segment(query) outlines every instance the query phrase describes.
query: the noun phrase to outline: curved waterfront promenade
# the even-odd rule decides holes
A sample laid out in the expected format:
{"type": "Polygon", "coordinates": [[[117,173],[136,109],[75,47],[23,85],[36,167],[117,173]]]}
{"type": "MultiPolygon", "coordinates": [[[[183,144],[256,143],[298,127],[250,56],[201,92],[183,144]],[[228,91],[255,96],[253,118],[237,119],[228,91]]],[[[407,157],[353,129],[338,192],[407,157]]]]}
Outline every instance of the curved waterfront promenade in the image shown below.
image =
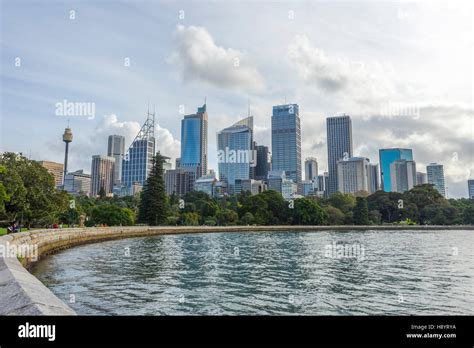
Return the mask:
{"type": "Polygon", "coordinates": [[[57,297],[37,279],[24,268],[31,264],[38,257],[63,249],[82,244],[98,242],[107,240],[165,234],[200,233],[226,232],[291,231],[306,231],[383,230],[474,230],[474,226],[425,226],[385,225],[383,226],[244,226],[210,227],[206,226],[196,227],[149,227],[145,226],[125,227],[65,229],[47,230],[37,230],[0,237],[0,315],[75,315],[74,311],[57,297]],[[28,248],[35,252],[26,257],[18,258],[11,253],[6,253],[13,248],[22,249],[28,248]]]}

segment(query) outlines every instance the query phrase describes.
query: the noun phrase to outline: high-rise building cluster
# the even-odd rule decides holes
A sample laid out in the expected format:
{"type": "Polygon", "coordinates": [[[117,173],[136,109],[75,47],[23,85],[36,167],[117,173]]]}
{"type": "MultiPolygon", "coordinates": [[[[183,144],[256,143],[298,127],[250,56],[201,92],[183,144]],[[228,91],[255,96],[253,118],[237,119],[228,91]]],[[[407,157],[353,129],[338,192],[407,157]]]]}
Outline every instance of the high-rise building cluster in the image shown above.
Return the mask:
{"type": "MultiPolygon", "coordinates": [[[[277,190],[286,199],[308,196],[328,197],[336,192],[366,195],[381,190],[388,192],[404,192],[420,184],[432,184],[445,198],[448,193],[445,185],[443,165],[435,163],[428,164],[425,172],[419,172],[411,148],[383,148],[379,150],[379,163],[371,163],[370,159],[353,153],[352,121],[349,115],[332,116],[326,118],[327,150],[327,171],[320,172],[320,164],[315,157],[307,157],[302,165],[301,148],[301,117],[298,103],[273,106],[271,118],[271,152],[268,145],[256,143],[254,136],[254,120],[250,113],[239,121],[217,132],[217,153],[218,175],[208,167],[208,116],[206,102],[193,114],[184,115],[181,121],[181,142],[180,157],[176,158],[174,167],[168,160],[164,164],[164,180],[167,194],[182,196],[192,191],[201,191],[215,197],[239,193],[245,191],[256,194],[266,190],[277,190]],[[304,165],[304,180],[301,166],[304,165]]],[[[56,185],[72,194],[122,196],[138,194],[145,184],[151,170],[153,157],[156,153],[155,136],[155,114],[148,111],[146,120],[135,138],[126,150],[125,137],[121,135],[109,135],[106,155],[93,155],[90,175],[81,170],[67,172],[69,145],[72,140],[72,133],[69,125],[63,136],[66,148],[64,164],[45,161],[40,162],[54,175],[56,185]]],[[[468,193],[470,198],[474,198],[474,178],[468,181],[468,193]]]]}

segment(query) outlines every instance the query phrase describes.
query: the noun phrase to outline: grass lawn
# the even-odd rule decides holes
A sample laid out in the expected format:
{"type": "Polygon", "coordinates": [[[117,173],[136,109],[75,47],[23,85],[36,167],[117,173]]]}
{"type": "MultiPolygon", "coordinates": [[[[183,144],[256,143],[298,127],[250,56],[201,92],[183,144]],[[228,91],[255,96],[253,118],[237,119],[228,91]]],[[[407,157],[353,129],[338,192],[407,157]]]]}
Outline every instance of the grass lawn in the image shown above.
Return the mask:
{"type": "Polygon", "coordinates": [[[4,228],[0,228],[0,236],[6,234],[6,230],[8,229],[4,228]]]}

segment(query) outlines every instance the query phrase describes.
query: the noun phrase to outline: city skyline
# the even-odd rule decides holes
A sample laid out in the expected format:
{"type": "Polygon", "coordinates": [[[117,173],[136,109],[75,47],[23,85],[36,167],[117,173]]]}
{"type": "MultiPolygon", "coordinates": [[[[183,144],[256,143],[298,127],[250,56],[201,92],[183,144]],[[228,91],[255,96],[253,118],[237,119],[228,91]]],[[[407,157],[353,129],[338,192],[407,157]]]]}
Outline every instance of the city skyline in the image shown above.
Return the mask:
{"type": "Polygon", "coordinates": [[[466,183],[472,168],[472,134],[466,124],[472,121],[472,90],[469,77],[472,72],[472,52],[468,49],[471,38],[462,36],[450,42],[454,34],[467,23],[462,13],[469,4],[436,9],[410,4],[361,4],[378,19],[355,17],[354,12],[334,4],[278,4],[266,14],[258,3],[236,4],[233,9],[241,15],[237,32],[225,25],[231,20],[225,4],[217,3],[213,9],[200,10],[196,4],[162,4],[159,9],[155,4],[118,4],[112,9],[107,3],[96,7],[74,4],[75,19],[70,19],[69,10],[61,6],[33,4],[26,12],[12,2],[4,5],[6,25],[2,42],[2,58],[5,64],[2,74],[2,118],[0,150],[20,152],[37,160],[63,162],[65,148],[60,138],[69,118],[75,140],[70,144],[68,172],[89,169],[91,156],[105,153],[107,135],[125,135],[127,148],[140,128],[147,103],[156,104],[156,125],[157,150],[173,158],[179,156],[179,119],[190,113],[207,98],[209,117],[209,168],[217,169],[217,154],[213,134],[247,115],[248,100],[255,119],[255,140],[259,144],[271,147],[270,129],[271,107],[285,102],[299,104],[302,130],[302,158],[317,157],[321,173],[327,170],[325,122],[327,116],[346,113],[352,116],[355,155],[366,157],[376,163],[379,148],[398,147],[413,149],[418,168],[422,170],[431,162],[442,163],[450,197],[467,197],[466,183]],[[95,117],[58,115],[56,105],[65,101],[94,103],[95,117]],[[269,33],[257,20],[262,16],[268,21],[288,21],[279,31],[278,38],[263,40],[269,33]],[[102,17],[104,36],[118,40],[101,40],[88,33],[87,22],[102,17]],[[111,23],[129,8],[133,10],[126,18],[130,32],[117,28],[111,23]],[[196,64],[194,53],[197,47],[208,54],[203,56],[209,69],[196,64]],[[442,64],[452,55],[446,53],[450,47],[460,54],[455,66],[442,64]],[[245,15],[250,11],[257,16],[255,24],[249,25],[245,15]],[[148,29],[158,22],[165,33],[160,34],[148,29]],[[445,24],[443,34],[436,24],[441,18],[445,24]],[[427,54],[433,58],[427,64],[419,58],[427,54]],[[41,130],[43,137],[34,137],[31,129],[41,130]],[[426,44],[415,47],[410,37],[426,44]],[[41,20],[47,20],[51,28],[42,27],[41,20]],[[435,41],[443,47],[443,53],[435,47],[435,41]],[[380,21],[384,21],[384,30],[379,33],[380,21]],[[178,18],[182,9],[186,12],[184,19],[178,18]],[[21,58],[21,66],[15,66],[16,58],[21,58]],[[223,53],[221,59],[214,58],[217,52],[223,53]],[[418,21],[423,21],[424,29],[418,28],[418,21]],[[15,25],[15,20],[22,20],[22,26],[15,25]],[[48,52],[56,52],[54,61],[48,52]],[[123,65],[129,57],[129,67],[123,65]],[[315,23],[309,28],[310,18],[315,23]],[[140,21],[143,25],[132,28],[140,21]],[[96,53],[91,47],[100,48],[96,53]]]}

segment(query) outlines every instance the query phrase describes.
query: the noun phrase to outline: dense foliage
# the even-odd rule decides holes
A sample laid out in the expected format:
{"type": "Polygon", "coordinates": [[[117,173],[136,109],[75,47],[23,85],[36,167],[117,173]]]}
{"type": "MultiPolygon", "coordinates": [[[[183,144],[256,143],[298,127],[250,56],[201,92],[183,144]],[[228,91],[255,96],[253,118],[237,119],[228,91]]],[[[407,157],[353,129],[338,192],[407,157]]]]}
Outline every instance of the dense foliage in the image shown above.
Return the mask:
{"type": "Polygon", "coordinates": [[[81,217],[86,218],[85,225],[92,226],[134,225],[136,221],[150,225],[180,225],[187,226],[206,225],[210,226],[243,225],[370,225],[390,223],[441,225],[466,224],[474,224],[474,199],[446,199],[429,184],[416,186],[403,194],[399,193],[379,191],[366,197],[356,197],[350,194],[336,193],[329,198],[308,197],[287,201],[276,191],[266,191],[253,196],[249,192],[218,198],[213,198],[202,192],[192,192],[182,197],[166,197],[163,176],[163,157],[158,153],[155,157],[152,171],[140,196],[118,198],[101,196],[93,198],[82,195],[73,197],[66,193],[55,189],[52,175],[38,163],[12,153],[0,154],[0,220],[4,225],[16,220],[24,226],[42,227],[58,224],[77,225],[81,217]]]}
{"type": "Polygon", "coordinates": [[[191,192],[180,199],[174,195],[170,199],[170,212],[165,224],[176,225],[286,225],[353,225],[371,225],[388,223],[445,225],[452,224],[474,224],[474,200],[465,199],[453,200],[447,200],[436,191],[432,185],[426,184],[417,186],[403,194],[380,191],[366,197],[356,197],[350,194],[336,193],[327,199],[314,197],[299,198],[292,201],[285,201],[279,192],[268,191],[255,195],[245,192],[238,195],[228,196],[221,198],[212,198],[201,192],[191,192]]]}
{"type": "Polygon", "coordinates": [[[53,177],[46,169],[37,162],[16,154],[7,152],[0,155],[0,220],[3,226],[16,222],[25,227],[45,227],[57,224],[78,225],[81,214],[87,219],[85,224],[89,226],[100,225],[131,225],[135,223],[138,201],[136,197],[112,198],[91,198],[84,196],[73,197],[64,191],[56,190],[53,177]],[[71,208],[71,200],[74,200],[74,206],[71,208]]]}

